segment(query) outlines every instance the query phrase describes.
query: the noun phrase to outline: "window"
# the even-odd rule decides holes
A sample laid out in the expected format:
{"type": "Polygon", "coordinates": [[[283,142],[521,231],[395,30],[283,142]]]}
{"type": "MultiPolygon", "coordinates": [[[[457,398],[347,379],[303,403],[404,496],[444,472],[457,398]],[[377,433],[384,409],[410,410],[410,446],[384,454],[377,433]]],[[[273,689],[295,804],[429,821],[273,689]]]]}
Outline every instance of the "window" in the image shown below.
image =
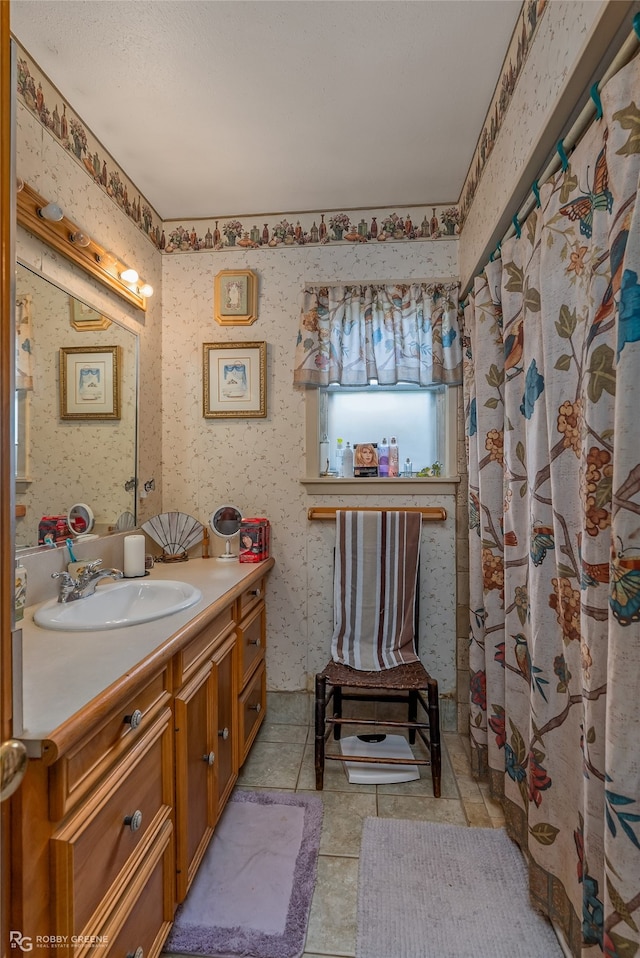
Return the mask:
{"type": "MultiPolygon", "coordinates": [[[[418,477],[417,473],[436,462],[441,463],[440,479],[456,481],[457,394],[460,387],[442,386],[419,388],[411,385],[354,387],[333,386],[307,390],[305,394],[306,414],[306,477],[303,481],[308,485],[319,483],[317,491],[333,477],[321,478],[320,440],[326,435],[329,443],[330,465],[334,466],[337,438],[343,438],[343,446],[360,442],[380,442],[395,436],[398,442],[400,473],[407,458],[411,461],[414,482],[431,483],[434,478],[418,477]]],[[[406,477],[399,480],[380,479],[386,491],[399,493],[406,488],[406,477]]],[[[367,489],[374,492],[372,479],[333,479],[338,483],[358,484],[360,492],[367,489]]]]}

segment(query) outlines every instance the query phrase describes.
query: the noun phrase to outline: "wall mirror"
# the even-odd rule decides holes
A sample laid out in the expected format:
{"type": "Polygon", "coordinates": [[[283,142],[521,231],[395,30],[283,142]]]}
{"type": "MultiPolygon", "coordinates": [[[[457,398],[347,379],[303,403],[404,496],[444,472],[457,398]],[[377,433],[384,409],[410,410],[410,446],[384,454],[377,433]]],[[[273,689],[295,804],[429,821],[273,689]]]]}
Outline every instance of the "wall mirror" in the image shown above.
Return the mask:
{"type": "Polygon", "coordinates": [[[122,525],[124,515],[135,524],[136,506],[136,452],[138,341],[136,334],[97,312],[20,263],[16,269],[16,549],[37,547],[42,517],[66,517],[74,503],[87,503],[95,518],[93,533],[105,534],[122,525]]]}

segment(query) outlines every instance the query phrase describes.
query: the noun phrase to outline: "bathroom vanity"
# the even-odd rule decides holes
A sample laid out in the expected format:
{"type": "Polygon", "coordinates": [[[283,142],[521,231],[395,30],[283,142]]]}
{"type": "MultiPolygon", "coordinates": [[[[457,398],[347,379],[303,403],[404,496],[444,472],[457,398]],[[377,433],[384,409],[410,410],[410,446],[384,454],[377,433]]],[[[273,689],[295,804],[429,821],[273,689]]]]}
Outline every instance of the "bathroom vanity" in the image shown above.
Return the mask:
{"type": "Polygon", "coordinates": [[[58,955],[112,955],[151,958],[159,953],[173,921],[175,908],[185,897],[265,714],[265,583],[273,558],[253,566],[192,558],[185,563],[154,567],[151,577],[186,581],[200,589],[203,598],[189,609],[147,623],[105,631],[64,633],[41,629],[33,623],[34,607],[27,609],[23,621],[21,735],[31,755],[23,785],[12,798],[11,927],[32,940],[33,946],[58,955]]]}

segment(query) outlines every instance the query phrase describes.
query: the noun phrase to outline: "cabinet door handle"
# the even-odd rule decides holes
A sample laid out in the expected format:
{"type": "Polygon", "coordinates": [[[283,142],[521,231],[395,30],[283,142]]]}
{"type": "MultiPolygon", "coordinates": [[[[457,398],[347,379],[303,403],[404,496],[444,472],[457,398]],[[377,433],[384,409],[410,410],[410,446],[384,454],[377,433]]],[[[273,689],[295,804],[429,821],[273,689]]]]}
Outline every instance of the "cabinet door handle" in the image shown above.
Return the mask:
{"type": "Polygon", "coordinates": [[[228,726],[224,728],[219,730],[218,734],[222,739],[226,741],[228,739],[229,735],[229,731],[228,726]]]}
{"type": "Polygon", "coordinates": [[[247,642],[248,645],[252,645],[258,647],[260,647],[261,643],[261,640],[259,636],[258,638],[254,639],[248,639],[247,642]]]}
{"type": "Polygon", "coordinates": [[[215,761],[215,751],[211,751],[208,753],[203,755],[203,759],[209,766],[213,766],[215,761]]]}
{"type": "Polygon", "coordinates": [[[128,952],[125,958],[144,958],[144,949],[140,946],[133,952],[128,952]]]}
{"type": "Polygon", "coordinates": [[[124,724],[128,724],[132,729],[136,729],[140,726],[143,716],[142,710],[136,709],[129,715],[125,715],[123,720],[124,724]]]}
{"type": "Polygon", "coordinates": [[[131,832],[135,832],[139,830],[142,824],[142,811],[138,809],[132,815],[124,817],[124,825],[130,828],[131,832]]]}
{"type": "Polygon", "coordinates": [[[262,707],[260,702],[257,703],[253,705],[248,706],[249,710],[253,710],[257,712],[258,713],[260,712],[262,707]]]}
{"type": "Polygon", "coordinates": [[[249,595],[253,596],[258,597],[261,595],[261,589],[259,588],[255,588],[257,589],[249,590],[249,595]]]}

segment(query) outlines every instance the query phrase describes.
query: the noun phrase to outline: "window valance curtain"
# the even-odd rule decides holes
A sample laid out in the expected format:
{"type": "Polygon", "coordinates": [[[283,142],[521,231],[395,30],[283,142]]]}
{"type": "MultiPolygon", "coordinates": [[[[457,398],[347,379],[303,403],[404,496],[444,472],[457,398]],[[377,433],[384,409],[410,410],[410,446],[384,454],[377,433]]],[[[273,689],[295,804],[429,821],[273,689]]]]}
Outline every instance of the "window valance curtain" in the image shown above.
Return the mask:
{"type": "Polygon", "coordinates": [[[16,354],[15,389],[33,390],[32,336],[32,298],[31,293],[16,297],[16,354]]]}
{"type": "Polygon", "coordinates": [[[380,385],[393,385],[403,381],[425,387],[442,384],[453,385],[462,382],[462,357],[458,310],[459,284],[413,284],[309,286],[303,290],[300,326],[296,345],[294,384],[308,387],[320,387],[335,383],[346,386],[364,386],[375,380],[380,385]]]}

